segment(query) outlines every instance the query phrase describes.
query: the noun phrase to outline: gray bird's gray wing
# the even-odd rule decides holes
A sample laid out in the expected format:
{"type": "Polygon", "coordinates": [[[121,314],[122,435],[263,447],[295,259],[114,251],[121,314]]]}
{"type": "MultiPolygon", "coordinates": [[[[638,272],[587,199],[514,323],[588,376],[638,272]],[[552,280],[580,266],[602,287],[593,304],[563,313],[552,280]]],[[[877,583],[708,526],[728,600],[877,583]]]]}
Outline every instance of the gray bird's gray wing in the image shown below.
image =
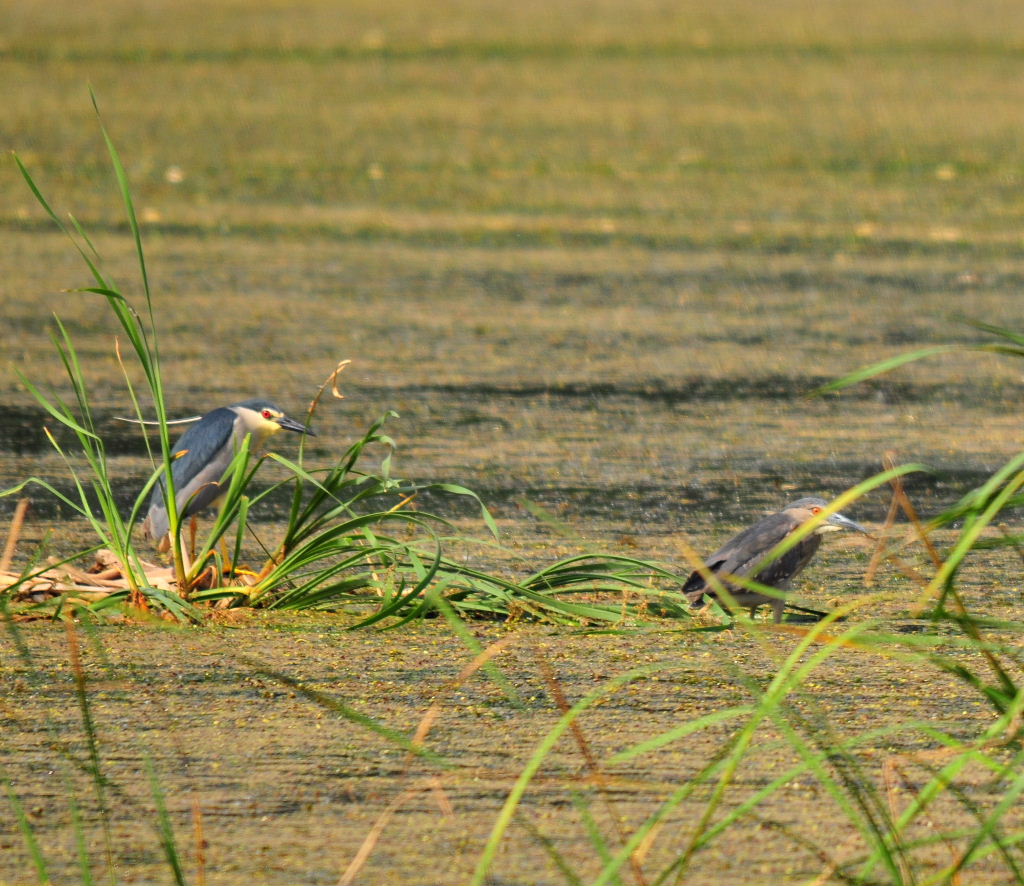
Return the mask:
{"type": "MultiPolygon", "coordinates": [[[[182,518],[198,512],[212,503],[221,493],[219,483],[235,452],[230,444],[234,429],[235,413],[225,407],[214,410],[203,417],[201,421],[187,430],[174,446],[173,453],[186,453],[172,462],[176,501],[182,518]]],[[[164,486],[162,482],[153,494],[144,528],[151,537],[160,538],[169,531],[169,518],[165,507],[164,486]]]]}
{"type": "MultiPolygon", "coordinates": [[[[745,577],[762,559],[765,555],[799,524],[782,511],[768,516],[736,535],[706,560],[707,569],[716,574],[726,573],[745,577]]],[[[697,601],[706,593],[714,594],[698,571],[694,571],[683,586],[683,591],[693,601],[697,601]]],[[[771,572],[773,566],[788,557],[792,550],[761,572],[756,580],[770,584],[764,577],[771,572]]]]}
{"type": "Polygon", "coordinates": [[[805,568],[821,545],[821,536],[813,533],[804,538],[761,571],[755,576],[755,580],[763,584],[773,587],[784,587],[788,585],[789,581],[805,568]]]}

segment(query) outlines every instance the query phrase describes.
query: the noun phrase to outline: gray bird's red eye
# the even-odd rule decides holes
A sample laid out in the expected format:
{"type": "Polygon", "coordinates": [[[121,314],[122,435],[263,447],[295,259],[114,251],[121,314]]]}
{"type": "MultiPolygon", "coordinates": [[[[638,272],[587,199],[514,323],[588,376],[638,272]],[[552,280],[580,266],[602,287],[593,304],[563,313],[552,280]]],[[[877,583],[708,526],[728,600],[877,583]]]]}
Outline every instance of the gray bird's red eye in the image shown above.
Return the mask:
{"type": "Polygon", "coordinates": [[[268,420],[270,419],[272,414],[270,410],[264,409],[262,412],[262,416],[263,418],[268,420]]]}

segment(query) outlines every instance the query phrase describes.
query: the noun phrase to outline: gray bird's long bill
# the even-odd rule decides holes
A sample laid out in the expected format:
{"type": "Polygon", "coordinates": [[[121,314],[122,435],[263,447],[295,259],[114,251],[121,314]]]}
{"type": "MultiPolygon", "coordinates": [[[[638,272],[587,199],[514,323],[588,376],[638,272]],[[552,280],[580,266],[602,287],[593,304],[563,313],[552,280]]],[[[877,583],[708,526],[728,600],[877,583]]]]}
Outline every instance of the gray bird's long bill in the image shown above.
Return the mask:
{"type": "Polygon", "coordinates": [[[834,513],[824,522],[838,528],[854,530],[865,534],[869,534],[868,529],[855,521],[839,513],[834,513]]]}
{"type": "Polygon", "coordinates": [[[310,428],[305,425],[286,416],[282,416],[274,420],[279,424],[281,428],[312,436],[316,436],[315,432],[310,428]]]}

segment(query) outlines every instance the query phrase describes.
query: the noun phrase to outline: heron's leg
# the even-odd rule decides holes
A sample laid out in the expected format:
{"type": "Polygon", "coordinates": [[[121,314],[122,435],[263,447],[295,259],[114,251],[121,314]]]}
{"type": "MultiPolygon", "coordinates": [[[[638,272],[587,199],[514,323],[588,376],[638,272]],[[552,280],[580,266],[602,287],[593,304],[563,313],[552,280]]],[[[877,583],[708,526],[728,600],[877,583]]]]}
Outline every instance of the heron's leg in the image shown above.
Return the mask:
{"type": "Polygon", "coordinates": [[[772,606],[774,617],[774,623],[778,624],[781,623],[783,614],[785,607],[785,602],[781,599],[772,599],[772,606]]]}
{"type": "Polygon", "coordinates": [[[159,539],[157,546],[158,553],[166,553],[172,549],[173,545],[172,546],[173,539],[171,534],[169,531],[159,539]]]}

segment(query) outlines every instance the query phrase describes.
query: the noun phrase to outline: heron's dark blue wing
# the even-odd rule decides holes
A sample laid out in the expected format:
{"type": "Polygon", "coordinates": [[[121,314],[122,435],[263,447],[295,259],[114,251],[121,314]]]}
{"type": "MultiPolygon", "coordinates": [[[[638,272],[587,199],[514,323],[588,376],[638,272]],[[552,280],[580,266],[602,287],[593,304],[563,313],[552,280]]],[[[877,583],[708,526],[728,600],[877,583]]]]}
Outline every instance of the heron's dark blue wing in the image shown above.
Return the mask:
{"type": "MultiPolygon", "coordinates": [[[[172,451],[183,454],[172,462],[172,474],[174,479],[175,495],[180,517],[189,516],[210,505],[221,493],[219,483],[234,454],[233,448],[230,444],[236,416],[230,409],[223,407],[207,413],[199,422],[188,429],[176,443],[172,451]]],[[[167,515],[164,494],[165,488],[163,482],[154,491],[145,525],[147,531],[153,538],[160,538],[169,531],[169,519],[167,515]]]]}

